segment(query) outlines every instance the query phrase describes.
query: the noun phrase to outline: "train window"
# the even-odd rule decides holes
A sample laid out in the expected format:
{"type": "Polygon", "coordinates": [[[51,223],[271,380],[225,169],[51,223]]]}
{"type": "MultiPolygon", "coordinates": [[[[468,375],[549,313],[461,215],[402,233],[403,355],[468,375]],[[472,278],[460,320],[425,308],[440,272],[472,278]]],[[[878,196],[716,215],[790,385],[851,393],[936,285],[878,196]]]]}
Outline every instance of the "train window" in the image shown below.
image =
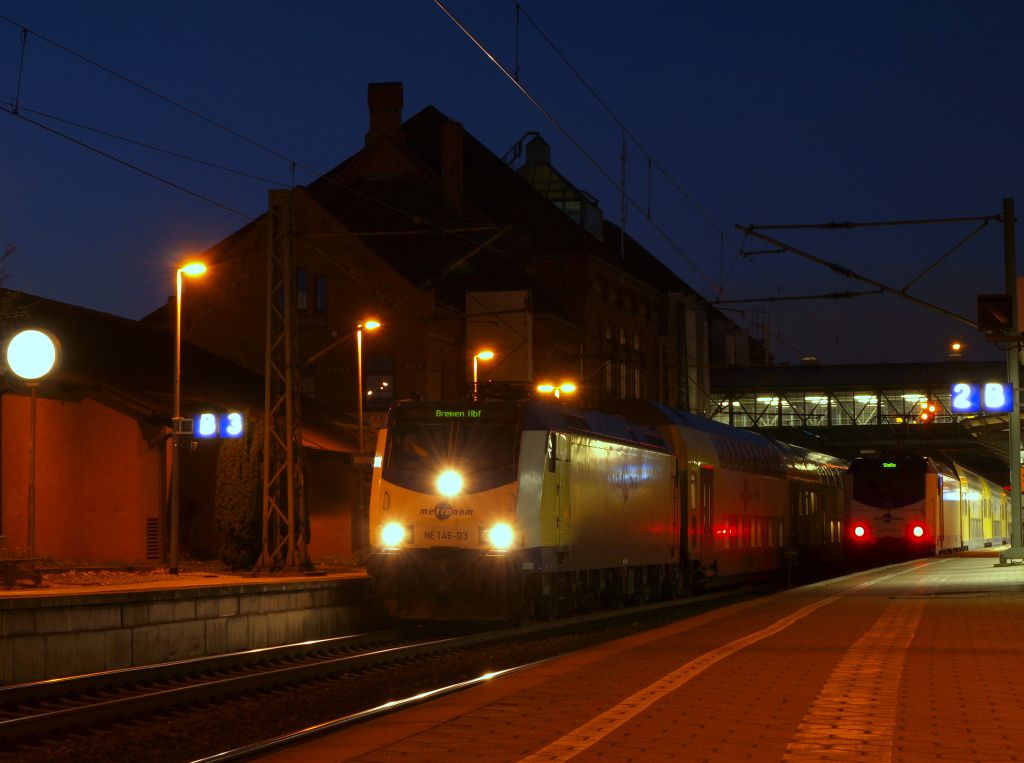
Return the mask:
{"type": "Polygon", "coordinates": [[[557,459],[557,435],[554,433],[549,433],[547,443],[547,451],[546,455],[547,459],[547,470],[553,473],[556,471],[557,459]]]}
{"type": "Polygon", "coordinates": [[[401,468],[420,466],[424,468],[430,468],[439,461],[444,460],[447,456],[451,428],[451,424],[416,424],[397,424],[392,427],[389,443],[388,465],[401,468]]]}
{"type": "Polygon", "coordinates": [[[516,445],[515,428],[509,424],[475,424],[459,424],[456,435],[456,462],[472,463],[475,468],[485,468],[506,467],[513,463],[516,445]]]}
{"type": "Polygon", "coordinates": [[[923,460],[898,459],[887,460],[871,459],[852,463],[849,472],[852,482],[852,492],[854,500],[867,505],[882,508],[898,508],[921,500],[924,496],[925,482],[924,478],[925,464],[923,460]],[[883,466],[887,463],[897,465],[894,467],[883,466]]]}

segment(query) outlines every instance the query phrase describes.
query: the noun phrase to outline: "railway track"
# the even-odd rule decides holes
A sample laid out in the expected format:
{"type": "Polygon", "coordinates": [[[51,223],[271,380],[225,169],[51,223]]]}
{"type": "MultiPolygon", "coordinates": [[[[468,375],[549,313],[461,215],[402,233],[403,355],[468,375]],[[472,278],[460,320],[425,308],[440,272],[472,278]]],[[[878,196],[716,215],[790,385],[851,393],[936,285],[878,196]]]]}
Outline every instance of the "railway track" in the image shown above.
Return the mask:
{"type": "MultiPolygon", "coordinates": [[[[18,757],[4,759],[58,760],[64,757],[49,750],[64,750],[68,759],[90,760],[79,753],[107,730],[117,737],[125,723],[136,720],[141,727],[162,721],[181,727],[186,716],[204,714],[229,704],[255,697],[264,704],[273,692],[297,698],[309,686],[355,676],[364,682],[393,686],[391,697],[405,688],[402,669],[429,664],[431,659],[459,654],[458,659],[437,661],[427,680],[429,688],[424,688],[422,677],[411,701],[421,701],[462,688],[551,654],[533,655],[528,649],[517,663],[509,659],[489,676],[452,678],[455,666],[473,662],[472,651],[500,641],[516,643],[568,634],[562,652],[577,648],[576,635],[589,629],[613,628],[616,621],[636,621],[651,617],[676,617],[672,610],[697,608],[703,610],[755,595],[754,591],[733,592],[569,618],[548,623],[411,641],[407,632],[387,631],[250,651],[0,688],[0,748],[18,757]]],[[[329,722],[353,723],[399,707],[394,701],[375,707],[364,705],[329,722]]],[[[306,729],[308,722],[269,732],[268,737],[287,737],[295,729],[306,729]]],[[[182,758],[152,757],[144,759],[185,760],[200,756],[190,753],[182,758]]],[[[260,739],[255,732],[245,740],[260,739]]],[[[202,754],[219,747],[205,747],[202,754]]],[[[101,755],[90,759],[110,759],[101,755]]]]}
{"type": "Polygon", "coordinates": [[[200,702],[344,672],[370,668],[391,661],[427,655],[448,649],[452,639],[436,639],[411,644],[401,631],[383,631],[282,646],[256,649],[204,658],[198,658],[4,687],[0,687],[0,742],[50,735],[190,703],[200,702]]]}

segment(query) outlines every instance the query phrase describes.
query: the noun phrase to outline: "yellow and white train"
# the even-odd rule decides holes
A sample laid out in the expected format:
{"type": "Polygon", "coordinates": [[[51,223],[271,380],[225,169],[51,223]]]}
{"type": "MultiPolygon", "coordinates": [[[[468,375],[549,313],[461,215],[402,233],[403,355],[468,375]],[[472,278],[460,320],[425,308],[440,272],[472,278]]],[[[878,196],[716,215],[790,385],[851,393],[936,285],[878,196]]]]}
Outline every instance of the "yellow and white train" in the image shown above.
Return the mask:
{"type": "Polygon", "coordinates": [[[681,594],[697,584],[769,576],[792,564],[795,553],[814,564],[839,560],[842,547],[842,461],[656,404],[645,404],[625,417],[533,400],[396,404],[379,434],[375,456],[369,511],[371,553],[366,563],[378,596],[392,615],[412,619],[551,616],[559,612],[681,594]]]}

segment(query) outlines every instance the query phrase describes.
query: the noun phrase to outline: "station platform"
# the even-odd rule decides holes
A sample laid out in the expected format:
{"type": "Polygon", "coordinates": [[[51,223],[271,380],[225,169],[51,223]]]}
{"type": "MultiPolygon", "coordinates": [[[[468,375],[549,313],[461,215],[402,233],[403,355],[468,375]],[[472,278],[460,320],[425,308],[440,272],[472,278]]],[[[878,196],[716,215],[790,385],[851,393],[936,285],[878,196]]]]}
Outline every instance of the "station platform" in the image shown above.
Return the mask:
{"type": "Polygon", "coordinates": [[[1024,757],[1024,712],[1019,681],[1024,667],[1024,565],[998,566],[998,549],[879,568],[731,606],[497,678],[485,684],[260,758],[269,761],[444,761],[478,759],[492,761],[888,761],[905,762],[1020,760],[1024,757]]]}
{"type": "Polygon", "coordinates": [[[363,568],[336,569],[309,574],[240,574],[186,569],[176,576],[165,571],[74,570],[66,574],[42,574],[41,585],[24,584],[0,590],[0,686],[312,640],[348,634],[363,629],[367,614],[364,603],[369,580],[363,568]]]}

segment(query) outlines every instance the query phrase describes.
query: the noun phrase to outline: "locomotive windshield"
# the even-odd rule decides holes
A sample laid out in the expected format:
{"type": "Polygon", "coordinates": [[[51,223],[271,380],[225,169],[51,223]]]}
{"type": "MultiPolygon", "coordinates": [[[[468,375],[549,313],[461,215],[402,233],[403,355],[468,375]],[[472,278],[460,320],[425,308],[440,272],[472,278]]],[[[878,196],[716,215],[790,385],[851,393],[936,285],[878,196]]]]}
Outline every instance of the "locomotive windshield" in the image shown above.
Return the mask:
{"type": "Polygon", "coordinates": [[[850,465],[849,472],[852,482],[852,495],[854,500],[869,506],[891,509],[909,505],[923,499],[925,486],[925,460],[920,458],[882,458],[857,459],[850,465]]]}
{"type": "Polygon", "coordinates": [[[434,492],[434,480],[439,469],[456,468],[469,480],[468,488],[476,492],[514,481],[516,477],[516,463],[519,441],[517,418],[511,409],[475,409],[448,411],[415,409],[403,411],[393,419],[389,428],[387,451],[383,468],[383,479],[422,492],[434,492]]]}

